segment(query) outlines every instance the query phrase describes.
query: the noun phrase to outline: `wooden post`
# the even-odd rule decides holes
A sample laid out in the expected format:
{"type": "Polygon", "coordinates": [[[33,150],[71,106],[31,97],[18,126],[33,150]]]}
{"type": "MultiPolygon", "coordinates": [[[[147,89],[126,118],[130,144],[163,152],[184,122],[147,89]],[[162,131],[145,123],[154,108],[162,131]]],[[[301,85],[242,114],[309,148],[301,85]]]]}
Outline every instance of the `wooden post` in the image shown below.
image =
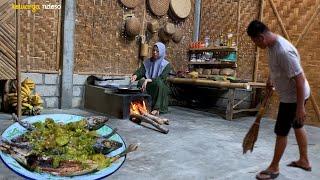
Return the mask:
{"type": "Polygon", "coordinates": [[[228,102],[226,112],[226,119],[228,120],[232,120],[234,112],[233,114],[233,112],[234,108],[233,110],[234,105],[235,89],[231,88],[229,88],[228,93],[228,102]]]}
{"type": "MultiPolygon", "coordinates": [[[[20,61],[19,54],[20,56],[19,49],[19,36],[20,22],[19,11],[20,10],[16,9],[16,28],[16,50],[15,54],[16,58],[16,70],[17,88],[17,115],[19,119],[21,116],[21,103],[22,105],[21,98],[21,80],[20,67],[20,61]]],[[[16,0],[16,4],[19,4],[19,2],[20,1],[16,0]]]]}

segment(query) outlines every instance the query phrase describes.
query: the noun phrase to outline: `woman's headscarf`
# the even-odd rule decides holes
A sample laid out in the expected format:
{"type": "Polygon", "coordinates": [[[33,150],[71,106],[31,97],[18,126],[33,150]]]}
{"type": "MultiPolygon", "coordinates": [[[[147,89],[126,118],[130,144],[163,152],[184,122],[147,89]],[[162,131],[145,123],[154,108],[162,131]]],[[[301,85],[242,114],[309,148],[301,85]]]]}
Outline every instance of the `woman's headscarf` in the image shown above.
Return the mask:
{"type": "Polygon", "coordinates": [[[165,68],[169,63],[165,58],[164,60],[164,58],[166,54],[166,48],[164,44],[160,42],[158,42],[154,45],[157,46],[159,51],[159,55],[158,59],[157,59],[153,61],[152,62],[150,58],[144,61],[144,65],[146,72],[145,74],[146,78],[150,79],[151,78],[155,78],[159,77],[165,68]]]}

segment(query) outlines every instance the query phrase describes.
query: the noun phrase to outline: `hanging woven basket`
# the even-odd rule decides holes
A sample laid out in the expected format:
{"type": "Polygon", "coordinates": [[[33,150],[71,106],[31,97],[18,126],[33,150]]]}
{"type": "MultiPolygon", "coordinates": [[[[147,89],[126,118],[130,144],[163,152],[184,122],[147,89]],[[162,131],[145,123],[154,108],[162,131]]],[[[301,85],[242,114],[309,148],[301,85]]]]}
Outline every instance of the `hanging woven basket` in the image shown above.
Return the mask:
{"type": "Polygon", "coordinates": [[[172,23],[166,23],[164,27],[165,34],[166,33],[169,35],[173,35],[175,33],[176,29],[174,24],[172,23]]]}
{"type": "Polygon", "coordinates": [[[126,20],[125,29],[128,36],[135,36],[139,34],[141,29],[141,23],[139,19],[135,17],[132,17],[126,20]]]}
{"type": "Polygon", "coordinates": [[[164,28],[162,28],[159,30],[158,37],[159,35],[159,40],[164,43],[168,43],[170,40],[171,36],[166,33],[165,34],[164,28]]]}
{"type": "Polygon", "coordinates": [[[179,19],[184,19],[188,17],[190,13],[192,5],[190,0],[171,0],[170,3],[170,10],[172,11],[173,15],[177,17],[179,19]]]}
{"type": "Polygon", "coordinates": [[[125,7],[130,8],[135,8],[138,4],[140,0],[121,0],[121,2],[125,7]]]}
{"type": "Polygon", "coordinates": [[[157,20],[152,20],[154,21],[148,22],[147,26],[148,30],[152,33],[156,33],[159,29],[159,24],[157,20]]]}
{"type": "Polygon", "coordinates": [[[182,33],[180,30],[176,30],[176,31],[172,36],[172,38],[173,42],[177,43],[181,42],[182,38],[183,38],[183,34],[182,33]]]}
{"type": "Polygon", "coordinates": [[[169,9],[170,0],[148,0],[149,7],[152,13],[157,16],[162,16],[166,14],[167,14],[167,13],[169,9]]]}

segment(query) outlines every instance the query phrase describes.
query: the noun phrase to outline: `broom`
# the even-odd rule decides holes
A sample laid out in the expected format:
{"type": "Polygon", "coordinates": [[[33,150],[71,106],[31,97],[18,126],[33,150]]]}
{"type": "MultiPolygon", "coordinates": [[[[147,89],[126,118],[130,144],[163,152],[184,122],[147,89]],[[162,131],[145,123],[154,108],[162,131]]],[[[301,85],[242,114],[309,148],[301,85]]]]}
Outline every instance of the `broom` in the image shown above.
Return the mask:
{"type": "Polygon", "coordinates": [[[260,124],[261,119],[265,112],[265,108],[268,103],[268,101],[272,95],[273,91],[273,89],[271,90],[267,90],[267,93],[262,103],[258,113],[254,122],[249,130],[246,135],[243,141],[242,148],[243,146],[243,154],[245,154],[249,149],[252,153],[254,146],[254,145],[258,137],[260,124]]]}

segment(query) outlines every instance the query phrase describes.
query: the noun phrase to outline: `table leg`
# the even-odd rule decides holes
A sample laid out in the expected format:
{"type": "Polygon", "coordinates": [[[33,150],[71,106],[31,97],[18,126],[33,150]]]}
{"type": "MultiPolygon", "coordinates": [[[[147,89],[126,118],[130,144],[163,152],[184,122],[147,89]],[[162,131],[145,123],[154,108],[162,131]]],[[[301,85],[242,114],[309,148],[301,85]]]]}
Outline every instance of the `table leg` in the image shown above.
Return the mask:
{"type": "Polygon", "coordinates": [[[226,119],[228,120],[232,120],[233,116],[234,112],[233,114],[234,109],[233,108],[234,104],[235,90],[236,89],[231,89],[231,87],[228,91],[228,102],[226,112],[226,119]]]}

